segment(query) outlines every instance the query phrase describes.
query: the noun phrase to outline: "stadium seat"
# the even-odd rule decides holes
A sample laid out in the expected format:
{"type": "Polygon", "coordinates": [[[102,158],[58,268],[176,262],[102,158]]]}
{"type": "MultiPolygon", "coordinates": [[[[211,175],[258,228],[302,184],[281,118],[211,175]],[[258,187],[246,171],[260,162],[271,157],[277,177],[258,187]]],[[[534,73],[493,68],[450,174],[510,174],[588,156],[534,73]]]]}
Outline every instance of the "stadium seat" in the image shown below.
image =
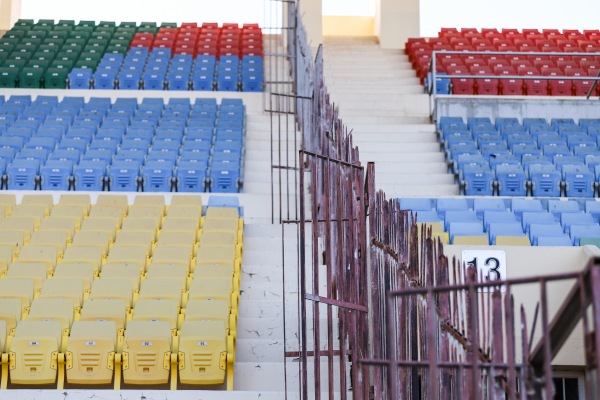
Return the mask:
{"type": "Polygon", "coordinates": [[[225,332],[225,325],[223,321],[212,320],[208,321],[184,321],[182,325],[179,350],[180,364],[179,378],[182,384],[206,385],[224,384],[226,376],[226,369],[233,369],[233,355],[234,349],[229,349],[228,355],[228,344],[225,332]]]}

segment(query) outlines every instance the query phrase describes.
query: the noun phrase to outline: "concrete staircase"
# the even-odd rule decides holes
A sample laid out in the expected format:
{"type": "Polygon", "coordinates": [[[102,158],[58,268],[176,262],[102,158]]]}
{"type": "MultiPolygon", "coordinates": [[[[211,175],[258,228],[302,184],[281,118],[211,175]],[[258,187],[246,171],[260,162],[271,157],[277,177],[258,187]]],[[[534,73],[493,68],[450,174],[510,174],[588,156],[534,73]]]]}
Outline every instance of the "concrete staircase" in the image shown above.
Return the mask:
{"type": "Polygon", "coordinates": [[[324,59],[325,81],[334,103],[339,106],[341,118],[353,134],[354,144],[358,145],[363,163],[370,161],[376,162],[376,186],[387,193],[388,197],[419,196],[446,196],[458,194],[458,187],[454,182],[454,176],[447,173],[447,166],[435,133],[434,125],[430,122],[428,99],[405,54],[400,50],[380,49],[375,38],[326,37],[324,41],[324,59]]]}

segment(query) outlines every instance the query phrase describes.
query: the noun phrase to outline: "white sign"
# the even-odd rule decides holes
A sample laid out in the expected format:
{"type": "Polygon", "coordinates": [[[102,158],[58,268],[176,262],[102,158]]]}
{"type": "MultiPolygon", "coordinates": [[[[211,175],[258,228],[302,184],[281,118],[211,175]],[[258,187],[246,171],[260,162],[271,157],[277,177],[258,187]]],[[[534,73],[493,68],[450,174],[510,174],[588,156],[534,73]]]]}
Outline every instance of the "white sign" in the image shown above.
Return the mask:
{"type": "Polygon", "coordinates": [[[468,267],[471,266],[475,267],[477,271],[477,278],[482,277],[483,282],[503,281],[507,279],[506,271],[507,271],[505,252],[502,250],[462,250],[462,263],[468,267]]]}

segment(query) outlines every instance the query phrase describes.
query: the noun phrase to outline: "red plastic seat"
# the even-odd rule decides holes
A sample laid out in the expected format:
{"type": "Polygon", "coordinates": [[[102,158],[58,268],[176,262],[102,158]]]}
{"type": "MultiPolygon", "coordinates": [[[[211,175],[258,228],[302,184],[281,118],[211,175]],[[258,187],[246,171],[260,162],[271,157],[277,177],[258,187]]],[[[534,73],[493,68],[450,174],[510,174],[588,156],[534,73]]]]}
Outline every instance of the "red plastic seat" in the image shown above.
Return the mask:
{"type": "MultiPolygon", "coordinates": [[[[536,79],[524,79],[525,95],[533,96],[548,96],[548,79],[536,79]]],[[[541,75],[537,68],[533,67],[521,67],[517,70],[519,75],[524,76],[539,76],[541,75]]]]}
{"type": "MultiPolygon", "coordinates": [[[[573,96],[587,96],[588,93],[593,83],[593,80],[587,80],[573,79],[573,96]]],[[[580,68],[573,68],[565,70],[565,74],[568,76],[577,77],[586,77],[588,76],[587,72],[580,68]]]]}
{"type": "MultiPolygon", "coordinates": [[[[499,95],[523,95],[523,80],[518,78],[508,78],[506,79],[499,79],[499,95]]],[[[494,68],[494,73],[500,76],[504,75],[515,76],[517,75],[516,70],[512,67],[508,66],[504,67],[498,67],[494,68]]]]}
{"type": "Polygon", "coordinates": [[[444,37],[452,33],[460,33],[458,29],[456,28],[446,28],[442,27],[441,29],[440,27],[439,37],[444,37]]]}
{"type": "MultiPolygon", "coordinates": [[[[548,79],[549,95],[554,96],[572,96],[572,80],[568,79],[548,79]]],[[[556,67],[546,67],[541,69],[542,75],[545,76],[564,76],[563,71],[556,67]]]]}
{"type": "Polygon", "coordinates": [[[537,29],[529,28],[525,28],[521,30],[524,37],[531,34],[537,34],[542,33],[537,29]]]}
{"type": "MultiPolygon", "coordinates": [[[[471,95],[475,94],[474,82],[474,78],[457,78],[459,77],[451,78],[452,88],[452,94],[467,95],[471,95]]],[[[448,73],[450,76],[463,75],[471,75],[465,66],[458,66],[456,67],[449,68],[448,73]]]]}
{"type": "Polygon", "coordinates": [[[556,62],[556,66],[562,71],[565,72],[566,69],[577,68],[579,68],[579,64],[573,60],[560,60],[556,62]]]}
{"type": "MultiPolygon", "coordinates": [[[[475,92],[480,95],[498,95],[499,91],[499,83],[498,79],[492,78],[475,79],[475,92]]],[[[489,67],[485,66],[476,66],[471,69],[471,74],[476,75],[494,75],[492,71],[489,67]]]]}
{"type": "Polygon", "coordinates": [[[535,59],[533,62],[533,66],[535,66],[538,70],[542,71],[544,67],[545,68],[555,67],[556,66],[554,62],[552,61],[547,57],[541,57],[541,59],[535,59]]]}

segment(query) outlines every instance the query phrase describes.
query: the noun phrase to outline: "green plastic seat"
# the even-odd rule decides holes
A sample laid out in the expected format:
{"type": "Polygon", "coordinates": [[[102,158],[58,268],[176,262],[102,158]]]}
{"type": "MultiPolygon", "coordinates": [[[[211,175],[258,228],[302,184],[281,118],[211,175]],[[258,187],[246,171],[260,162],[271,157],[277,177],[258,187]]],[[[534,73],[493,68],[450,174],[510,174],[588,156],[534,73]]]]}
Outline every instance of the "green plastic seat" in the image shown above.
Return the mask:
{"type": "Polygon", "coordinates": [[[124,21],[119,24],[118,28],[137,28],[137,24],[136,22],[124,21]]]}
{"type": "Polygon", "coordinates": [[[55,67],[51,66],[51,67],[47,69],[44,75],[44,87],[48,89],[62,89],[66,88],[66,83],[68,75],[70,68],[65,68],[55,67]]]}
{"type": "Polygon", "coordinates": [[[38,58],[33,58],[28,61],[28,63],[23,67],[26,68],[40,68],[44,70],[48,68],[52,62],[54,60],[47,58],[42,59],[38,58]]]}
{"type": "Polygon", "coordinates": [[[35,26],[36,28],[46,26],[52,26],[52,28],[55,24],[55,21],[52,19],[39,19],[37,23],[35,23],[35,26]]]}
{"type": "Polygon", "coordinates": [[[177,28],[178,26],[179,25],[175,22],[165,22],[161,23],[160,27],[167,28],[177,28]]]}
{"type": "Polygon", "coordinates": [[[25,27],[29,28],[33,26],[34,24],[34,20],[32,19],[21,19],[21,18],[17,20],[14,26],[17,27],[25,27]]]}
{"type": "Polygon", "coordinates": [[[78,24],[77,23],[76,28],[82,27],[85,28],[95,28],[96,24],[95,21],[87,20],[80,20],[78,24]]]}
{"type": "Polygon", "coordinates": [[[593,245],[599,248],[600,248],[600,238],[592,238],[594,237],[586,238],[582,237],[581,239],[580,237],[580,246],[587,245],[593,245]]]}
{"type": "Polygon", "coordinates": [[[29,60],[29,58],[26,59],[22,58],[15,58],[18,56],[10,56],[10,57],[6,59],[2,66],[7,67],[16,68],[19,70],[23,68],[27,63],[29,60]]]}
{"type": "Polygon", "coordinates": [[[14,88],[18,86],[19,69],[14,67],[6,67],[2,66],[4,67],[0,67],[0,88],[14,88]]]}
{"type": "Polygon", "coordinates": [[[62,19],[58,21],[57,26],[61,26],[74,27],[75,25],[75,21],[73,20],[62,20],[62,19]]]}
{"type": "Polygon", "coordinates": [[[108,28],[114,28],[116,27],[116,23],[113,21],[100,21],[97,26],[97,27],[108,28]]]}
{"type": "Polygon", "coordinates": [[[45,40],[50,40],[48,39],[56,40],[60,40],[64,43],[69,34],[72,30],[71,28],[70,28],[66,30],[60,29],[56,29],[59,27],[56,27],[54,31],[49,32],[45,40]]]}
{"type": "Polygon", "coordinates": [[[19,88],[38,88],[42,87],[41,82],[44,76],[45,69],[41,67],[25,67],[20,71],[19,76],[19,88]]]}

